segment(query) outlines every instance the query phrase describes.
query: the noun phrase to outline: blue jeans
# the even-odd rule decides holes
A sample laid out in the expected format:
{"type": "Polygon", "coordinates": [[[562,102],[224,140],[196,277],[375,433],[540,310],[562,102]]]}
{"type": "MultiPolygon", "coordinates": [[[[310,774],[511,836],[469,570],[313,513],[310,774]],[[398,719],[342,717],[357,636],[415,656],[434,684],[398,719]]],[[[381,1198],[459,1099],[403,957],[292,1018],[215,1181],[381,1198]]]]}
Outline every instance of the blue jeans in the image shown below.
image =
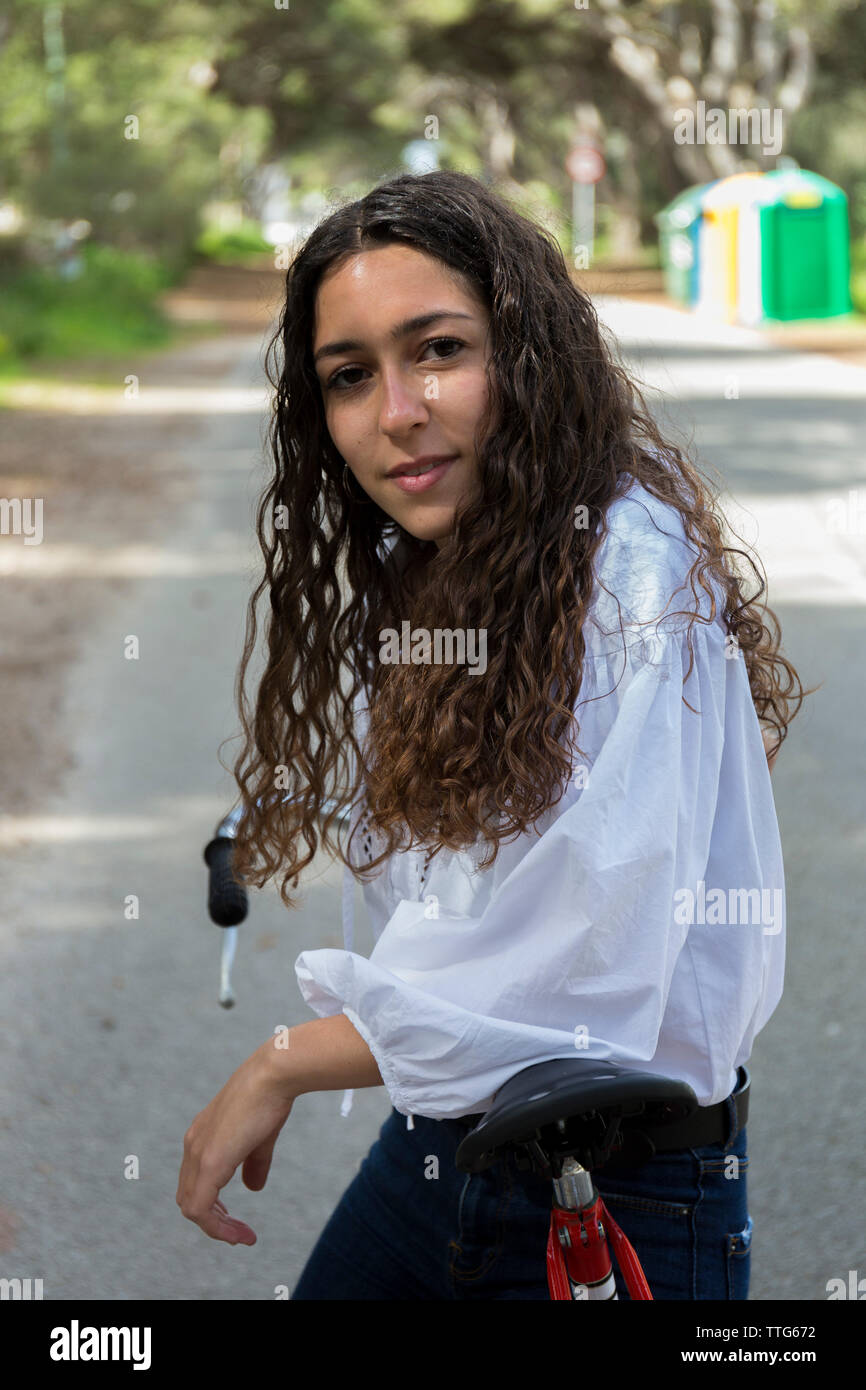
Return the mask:
{"type": "MultiPolygon", "coordinates": [[[[414,1117],[414,1129],[407,1129],[407,1117],[393,1109],[359,1171],[343,1195],[311,1253],[291,1297],[295,1300],[549,1300],[546,1254],[553,1184],[535,1173],[518,1171],[512,1155],[479,1174],[469,1176],[455,1169],[454,1154],[467,1129],[455,1121],[414,1117]]],[[[612,1215],[635,1249],[655,1300],[746,1300],[748,1295],[752,1222],[747,1209],[746,1128],[720,1144],[659,1154],[640,1168],[594,1172],[595,1183],[612,1215]]],[[[618,1298],[629,1298],[614,1255],[613,1262],[618,1298]]],[[[729,1132],[735,1113],[728,1100],[729,1132]]]]}

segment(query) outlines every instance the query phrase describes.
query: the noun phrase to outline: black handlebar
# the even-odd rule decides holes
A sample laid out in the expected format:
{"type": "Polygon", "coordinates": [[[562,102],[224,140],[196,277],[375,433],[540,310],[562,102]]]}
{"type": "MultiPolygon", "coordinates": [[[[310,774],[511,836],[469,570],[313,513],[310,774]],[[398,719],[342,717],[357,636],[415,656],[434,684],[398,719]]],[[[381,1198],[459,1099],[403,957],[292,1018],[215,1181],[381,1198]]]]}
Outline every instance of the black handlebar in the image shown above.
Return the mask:
{"type": "Polygon", "coordinates": [[[234,877],[231,864],[233,839],[219,834],[204,849],[204,858],[209,867],[208,902],[208,911],[212,921],[220,927],[233,927],[245,920],[248,910],[248,898],[245,886],[234,877]]]}
{"type": "MultiPolygon", "coordinates": [[[[219,1002],[225,1008],[233,1007],[234,1001],[230,977],[236,942],[236,927],[246,919],[248,911],[248,895],[243,881],[235,878],[232,866],[232,851],[242,813],[242,807],[237,807],[217,825],[214,837],[204,849],[204,859],[208,866],[208,913],[214,924],[227,929],[222,939],[219,1002]]],[[[349,819],[349,809],[330,799],[323,802],[322,811],[328,813],[339,805],[338,819],[345,824],[349,819]]]]}

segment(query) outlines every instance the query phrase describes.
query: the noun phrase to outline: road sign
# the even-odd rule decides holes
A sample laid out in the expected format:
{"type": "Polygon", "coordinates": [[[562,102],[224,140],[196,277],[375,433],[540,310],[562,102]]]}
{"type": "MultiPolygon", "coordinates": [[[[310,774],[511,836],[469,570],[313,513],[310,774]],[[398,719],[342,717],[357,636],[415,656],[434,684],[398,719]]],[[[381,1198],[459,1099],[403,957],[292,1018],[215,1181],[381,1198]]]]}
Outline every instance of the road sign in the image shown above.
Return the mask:
{"type": "Polygon", "coordinates": [[[603,177],[606,171],[605,161],[601,153],[595,148],[591,146],[576,146],[571,149],[566,157],[565,166],[570,177],[574,182],[584,184],[595,184],[603,177]]]}

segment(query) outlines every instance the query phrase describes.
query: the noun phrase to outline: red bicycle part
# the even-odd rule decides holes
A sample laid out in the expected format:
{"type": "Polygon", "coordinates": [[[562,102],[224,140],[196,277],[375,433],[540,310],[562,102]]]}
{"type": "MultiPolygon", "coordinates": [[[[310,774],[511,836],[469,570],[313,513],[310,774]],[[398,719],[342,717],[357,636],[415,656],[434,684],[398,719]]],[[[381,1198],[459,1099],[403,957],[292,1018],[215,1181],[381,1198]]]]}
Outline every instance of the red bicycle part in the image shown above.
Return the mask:
{"type": "Polygon", "coordinates": [[[590,1297],[607,1298],[613,1296],[607,1289],[612,1286],[613,1272],[605,1229],[610,1232],[617,1261],[623,1275],[631,1300],[652,1300],[652,1295],[636,1253],[624,1233],[610,1214],[599,1195],[588,1207],[573,1212],[553,1204],[547,1247],[547,1269],[551,1300],[574,1300],[572,1284],[586,1287],[590,1297]],[[569,1243],[564,1248],[559,1234],[567,1231],[569,1243]]]}
{"type": "Polygon", "coordinates": [[[603,1200],[599,1197],[599,1202],[604,1222],[612,1237],[615,1257],[623,1275],[631,1300],[654,1300],[635,1250],[604,1204],[603,1200]]]}

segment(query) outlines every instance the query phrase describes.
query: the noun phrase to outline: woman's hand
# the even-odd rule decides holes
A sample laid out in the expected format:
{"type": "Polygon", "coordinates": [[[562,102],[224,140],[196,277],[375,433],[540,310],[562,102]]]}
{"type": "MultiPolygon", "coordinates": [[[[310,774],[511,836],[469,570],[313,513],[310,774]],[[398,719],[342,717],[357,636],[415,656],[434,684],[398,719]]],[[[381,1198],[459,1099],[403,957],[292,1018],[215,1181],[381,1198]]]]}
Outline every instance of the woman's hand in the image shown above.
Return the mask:
{"type": "Polygon", "coordinates": [[[210,1237],[232,1244],[256,1244],[257,1236],[247,1224],[229,1216],[218,1195],[242,1162],[243,1183],[254,1192],[263,1189],[269,1172],[275,1143],[299,1093],[290,1088],[273,1063],[274,1043],[270,1039],[237,1069],[210,1104],[196,1115],[184,1137],[184,1151],[176,1198],[184,1216],[197,1224],[210,1237]]]}

